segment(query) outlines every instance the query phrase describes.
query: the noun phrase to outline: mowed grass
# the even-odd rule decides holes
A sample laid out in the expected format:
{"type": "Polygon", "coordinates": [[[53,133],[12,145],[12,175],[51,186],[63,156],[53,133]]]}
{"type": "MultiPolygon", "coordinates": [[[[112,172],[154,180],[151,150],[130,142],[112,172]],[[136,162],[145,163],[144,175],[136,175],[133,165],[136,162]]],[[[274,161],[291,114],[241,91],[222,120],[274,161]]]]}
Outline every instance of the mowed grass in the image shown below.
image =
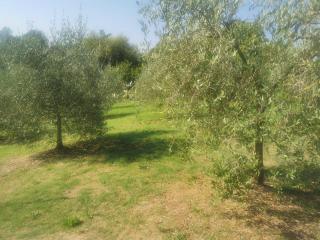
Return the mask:
{"type": "Polygon", "coordinates": [[[68,141],[68,151],[64,154],[57,154],[50,150],[54,145],[43,142],[30,145],[0,145],[0,239],[263,239],[315,239],[320,237],[318,197],[279,197],[270,189],[255,189],[245,201],[229,200],[221,200],[217,197],[209,175],[211,163],[204,157],[199,156],[192,160],[184,158],[184,133],[168,121],[157,106],[141,106],[131,102],[124,102],[115,105],[106,117],[108,132],[105,137],[89,141],[68,141]]]}
{"type": "Polygon", "coordinates": [[[135,216],[128,215],[127,211],[131,208],[147,198],[161,194],[165,190],[164,185],[180,177],[179,173],[193,168],[192,164],[186,169],[182,159],[170,149],[174,147],[171,140],[176,131],[164,118],[163,114],[155,107],[147,107],[142,109],[133,103],[116,104],[106,118],[107,125],[109,130],[105,139],[76,143],[77,148],[84,148],[89,146],[97,150],[54,156],[46,153],[46,149],[43,143],[35,144],[29,146],[19,145],[5,145],[0,148],[1,169],[0,208],[0,239],[31,239],[47,237],[54,233],[73,231],[72,219],[77,223],[78,231],[93,228],[98,236],[108,236],[111,240],[122,231],[121,226],[138,224],[141,220],[135,216]]]}

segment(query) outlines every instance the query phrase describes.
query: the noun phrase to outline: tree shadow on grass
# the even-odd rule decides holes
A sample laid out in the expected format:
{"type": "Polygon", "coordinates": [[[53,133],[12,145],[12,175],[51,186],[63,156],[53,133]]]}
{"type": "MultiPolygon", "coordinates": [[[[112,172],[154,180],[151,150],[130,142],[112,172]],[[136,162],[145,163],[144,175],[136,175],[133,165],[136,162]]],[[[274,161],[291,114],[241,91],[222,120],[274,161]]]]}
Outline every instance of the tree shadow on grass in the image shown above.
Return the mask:
{"type": "Polygon", "coordinates": [[[162,136],[171,132],[172,131],[141,131],[139,132],[130,132],[115,134],[110,134],[106,136],[91,140],[84,141],[80,141],[72,145],[68,146],[62,151],[51,150],[35,155],[34,158],[40,160],[48,162],[64,160],[80,161],[79,158],[89,156],[100,156],[97,158],[90,158],[90,162],[115,162],[119,161],[127,163],[138,161],[142,159],[153,160],[170,154],[169,149],[172,149],[172,142],[162,136]]]}
{"type": "Polygon", "coordinates": [[[246,212],[239,212],[235,211],[226,213],[227,217],[244,220],[248,225],[262,232],[271,233],[277,232],[283,239],[318,239],[320,232],[313,232],[320,225],[320,195],[317,193],[294,192],[279,194],[274,188],[266,186],[261,187],[257,187],[249,192],[250,193],[240,200],[246,203],[246,212]]]}
{"type": "Polygon", "coordinates": [[[126,109],[135,108],[136,106],[136,105],[132,103],[132,104],[118,105],[113,106],[113,109],[126,109]]]}
{"type": "Polygon", "coordinates": [[[105,119],[106,120],[111,120],[121,118],[127,117],[136,114],[134,113],[118,113],[116,114],[108,114],[105,119]]]}

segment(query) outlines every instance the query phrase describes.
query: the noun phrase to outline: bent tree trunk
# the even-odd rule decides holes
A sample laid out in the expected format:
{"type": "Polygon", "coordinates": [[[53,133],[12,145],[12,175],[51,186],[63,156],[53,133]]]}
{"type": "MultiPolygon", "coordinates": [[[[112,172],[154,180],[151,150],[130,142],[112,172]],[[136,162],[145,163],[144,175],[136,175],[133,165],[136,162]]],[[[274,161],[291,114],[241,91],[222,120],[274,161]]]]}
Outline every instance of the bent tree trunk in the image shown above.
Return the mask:
{"type": "Polygon", "coordinates": [[[63,145],[62,134],[62,124],[61,115],[58,111],[57,116],[56,123],[57,133],[57,137],[56,148],[57,150],[61,150],[65,147],[63,145]]]}
{"type": "Polygon", "coordinates": [[[264,168],[263,144],[263,138],[261,128],[260,122],[259,124],[258,122],[256,132],[257,130],[257,137],[255,141],[255,157],[257,161],[257,168],[258,172],[257,181],[259,185],[263,185],[264,184],[265,176],[264,168]]]}

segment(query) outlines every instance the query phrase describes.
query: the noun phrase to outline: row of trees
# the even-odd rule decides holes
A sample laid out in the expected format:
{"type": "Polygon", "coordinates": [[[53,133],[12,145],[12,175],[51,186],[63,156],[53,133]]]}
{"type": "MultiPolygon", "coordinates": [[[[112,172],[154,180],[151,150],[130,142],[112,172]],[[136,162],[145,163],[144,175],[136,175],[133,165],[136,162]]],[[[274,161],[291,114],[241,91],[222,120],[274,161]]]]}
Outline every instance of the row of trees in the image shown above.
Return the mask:
{"type": "MultiPolygon", "coordinates": [[[[320,62],[320,4],[317,0],[299,1],[263,1],[255,5],[258,17],[252,21],[241,21],[237,16],[242,2],[231,0],[222,1],[214,0],[198,0],[194,1],[184,0],[153,0],[141,5],[141,11],[147,20],[159,32],[160,42],[151,52],[137,87],[143,98],[148,97],[145,93],[145,89],[149,89],[149,98],[157,95],[159,100],[166,103],[170,112],[180,119],[185,119],[193,136],[200,136],[193,131],[201,131],[201,137],[205,137],[209,143],[219,149],[227,148],[232,157],[222,159],[216,166],[216,174],[223,178],[225,184],[238,187],[240,183],[247,182],[255,176],[259,185],[265,182],[264,149],[268,146],[273,146],[278,150],[279,158],[285,160],[287,167],[285,175],[295,179],[297,173],[307,165],[311,170],[320,165],[320,74],[319,70],[320,62]]],[[[316,176],[309,181],[313,187],[319,184],[319,178],[316,176]]]]}
{"type": "Polygon", "coordinates": [[[138,77],[141,70],[142,60],[142,56],[138,49],[129,43],[128,39],[125,37],[114,37],[107,35],[103,32],[97,34],[91,34],[85,41],[88,48],[96,52],[98,58],[99,64],[102,69],[105,69],[109,67],[116,69],[116,73],[122,80],[122,81],[126,86],[128,88],[132,87],[138,77]]]}
{"type": "Polygon", "coordinates": [[[104,115],[115,100],[115,96],[123,90],[126,84],[135,81],[136,75],[130,74],[140,67],[141,59],[139,52],[135,47],[129,44],[127,38],[101,35],[87,35],[85,25],[80,19],[77,24],[73,25],[66,21],[62,24],[61,30],[53,29],[49,40],[41,31],[32,30],[21,36],[13,36],[9,28],[4,28],[0,32],[0,138],[21,140],[38,138],[48,134],[56,137],[57,149],[61,150],[63,146],[63,131],[83,137],[100,135],[105,133],[104,115]]]}
{"type": "Polygon", "coordinates": [[[55,30],[49,39],[42,33],[34,30],[18,37],[12,36],[10,29],[4,28],[0,33],[0,137],[29,139],[36,138],[55,131],[58,150],[63,148],[62,131],[85,136],[104,134],[104,113],[113,103],[115,94],[125,88],[130,89],[139,77],[136,88],[139,96],[148,100],[157,98],[168,107],[169,112],[187,124],[192,140],[198,140],[197,136],[206,139],[208,144],[224,154],[223,158],[216,160],[214,171],[230,189],[251,181],[254,176],[259,184],[265,183],[264,150],[270,146],[278,150],[278,156],[285,164],[284,177],[293,179],[302,178],[307,175],[309,179],[304,182],[313,187],[319,185],[318,169],[320,169],[320,79],[320,43],[320,2],[315,0],[254,1],[256,18],[248,22],[238,19],[238,13],[243,1],[231,0],[149,0],[141,4],[141,12],[150,26],[159,32],[160,42],[148,54],[142,68],[142,58],[138,50],[122,37],[113,37],[103,33],[87,35],[81,18],[76,26],[64,22],[60,30],[55,30]]]}

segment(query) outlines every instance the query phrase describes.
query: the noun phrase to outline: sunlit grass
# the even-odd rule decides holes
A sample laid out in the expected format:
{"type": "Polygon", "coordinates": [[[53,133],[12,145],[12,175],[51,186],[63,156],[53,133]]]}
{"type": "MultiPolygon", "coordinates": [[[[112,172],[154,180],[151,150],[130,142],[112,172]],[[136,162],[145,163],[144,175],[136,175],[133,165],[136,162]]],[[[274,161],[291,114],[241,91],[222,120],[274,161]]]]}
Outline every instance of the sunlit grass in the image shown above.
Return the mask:
{"type": "MultiPolygon", "coordinates": [[[[107,121],[109,131],[104,142],[107,146],[101,151],[93,152],[89,154],[51,157],[50,159],[31,160],[38,162],[34,166],[30,164],[23,169],[10,169],[10,173],[1,178],[0,201],[0,237],[7,239],[15,237],[19,239],[28,239],[63,231],[74,228],[86,228],[94,224],[96,218],[104,217],[103,223],[108,225],[108,234],[116,234],[118,224],[135,224],[136,219],[130,219],[125,213],[143,199],[161,194],[164,190],[164,186],[171,181],[179,179],[179,172],[185,171],[184,162],[176,153],[169,152],[170,140],[176,131],[164,118],[163,114],[155,107],[140,108],[133,103],[121,103],[114,106],[113,110],[108,114],[107,121]]],[[[45,144],[29,146],[23,145],[5,145],[0,148],[1,163],[5,166],[10,159],[19,158],[46,150],[45,144]]],[[[107,229],[103,228],[99,230],[103,232],[107,229]]],[[[50,144],[47,148],[53,148],[50,144]]]]}

